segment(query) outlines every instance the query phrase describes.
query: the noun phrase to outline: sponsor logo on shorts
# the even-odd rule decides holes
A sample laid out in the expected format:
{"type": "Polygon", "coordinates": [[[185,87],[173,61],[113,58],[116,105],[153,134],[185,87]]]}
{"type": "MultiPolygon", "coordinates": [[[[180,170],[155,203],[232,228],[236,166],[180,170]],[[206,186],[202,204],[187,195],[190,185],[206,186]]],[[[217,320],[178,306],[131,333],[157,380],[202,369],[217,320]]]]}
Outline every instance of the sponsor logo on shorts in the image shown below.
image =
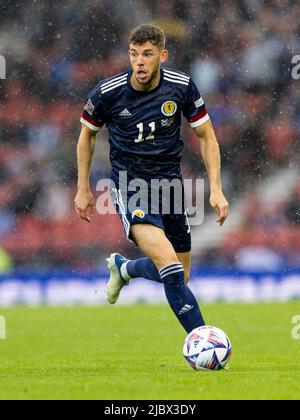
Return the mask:
{"type": "Polygon", "coordinates": [[[143,211],[139,209],[135,210],[132,214],[132,218],[136,217],[141,218],[141,219],[145,217],[145,215],[144,211],[143,211]]]}

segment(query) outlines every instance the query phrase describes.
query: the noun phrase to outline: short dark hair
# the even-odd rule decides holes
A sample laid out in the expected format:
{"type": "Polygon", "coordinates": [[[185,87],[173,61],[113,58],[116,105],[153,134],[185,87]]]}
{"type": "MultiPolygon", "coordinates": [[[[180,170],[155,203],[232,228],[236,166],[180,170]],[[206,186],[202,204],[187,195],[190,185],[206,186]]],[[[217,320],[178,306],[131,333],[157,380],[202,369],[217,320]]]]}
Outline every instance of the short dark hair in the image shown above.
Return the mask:
{"type": "Polygon", "coordinates": [[[166,37],[164,32],[158,27],[154,25],[150,24],[143,24],[136,28],[132,33],[129,40],[129,44],[141,45],[147,42],[147,41],[151,42],[155,46],[157,46],[162,51],[165,47],[166,37]]]}

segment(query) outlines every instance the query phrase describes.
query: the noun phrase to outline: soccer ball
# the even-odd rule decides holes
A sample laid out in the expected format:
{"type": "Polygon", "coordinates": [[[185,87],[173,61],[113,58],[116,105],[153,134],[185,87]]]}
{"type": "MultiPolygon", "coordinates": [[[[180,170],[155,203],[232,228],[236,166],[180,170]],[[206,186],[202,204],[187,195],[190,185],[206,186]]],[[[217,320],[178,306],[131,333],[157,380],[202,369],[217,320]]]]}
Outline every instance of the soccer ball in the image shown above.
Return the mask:
{"type": "Polygon", "coordinates": [[[185,341],[183,349],[183,353],[185,358],[194,370],[218,370],[228,368],[228,364],[230,359],[232,350],[230,341],[226,334],[222,330],[212,326],[203,326],[193,330],[188,336],[185,341]]]}

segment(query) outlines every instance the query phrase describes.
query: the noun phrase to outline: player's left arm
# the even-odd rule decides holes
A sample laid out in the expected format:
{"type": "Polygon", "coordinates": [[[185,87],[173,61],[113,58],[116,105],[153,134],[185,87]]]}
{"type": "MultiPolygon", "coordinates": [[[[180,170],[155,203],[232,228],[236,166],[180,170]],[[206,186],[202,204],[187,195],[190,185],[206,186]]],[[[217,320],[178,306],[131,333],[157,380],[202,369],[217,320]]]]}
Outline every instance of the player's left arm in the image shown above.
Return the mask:
{"type": "Polygon", "coordinates": [[[221,158],[219,146],[211,121],[209,120],[197,127],[193,128],[195,133],[200,141],[201,154],[207,170],[210,184],[210,204],[219,216],[217,222],[221,227],[228,217],[229,209],[229,205],[222,190],[221,173],[221,158]]]}

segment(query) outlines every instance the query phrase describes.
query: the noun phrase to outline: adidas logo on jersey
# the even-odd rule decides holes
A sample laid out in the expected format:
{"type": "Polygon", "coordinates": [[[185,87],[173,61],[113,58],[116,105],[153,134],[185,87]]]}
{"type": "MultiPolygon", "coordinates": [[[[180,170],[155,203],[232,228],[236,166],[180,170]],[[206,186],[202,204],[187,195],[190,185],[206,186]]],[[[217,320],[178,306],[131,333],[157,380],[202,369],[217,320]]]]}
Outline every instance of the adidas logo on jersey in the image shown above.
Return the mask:
{"type": "Polygon", "coordinates": [[[126,107],[119,115],[119,116],[126,117],[130,117],[133,115],[128,110],[126,107]]]}
{"type": "Polygon", "coordinates": [[[187,304],[180,310],[179,315],[181,315],[193,309],[195,307],[187,304]]]}

